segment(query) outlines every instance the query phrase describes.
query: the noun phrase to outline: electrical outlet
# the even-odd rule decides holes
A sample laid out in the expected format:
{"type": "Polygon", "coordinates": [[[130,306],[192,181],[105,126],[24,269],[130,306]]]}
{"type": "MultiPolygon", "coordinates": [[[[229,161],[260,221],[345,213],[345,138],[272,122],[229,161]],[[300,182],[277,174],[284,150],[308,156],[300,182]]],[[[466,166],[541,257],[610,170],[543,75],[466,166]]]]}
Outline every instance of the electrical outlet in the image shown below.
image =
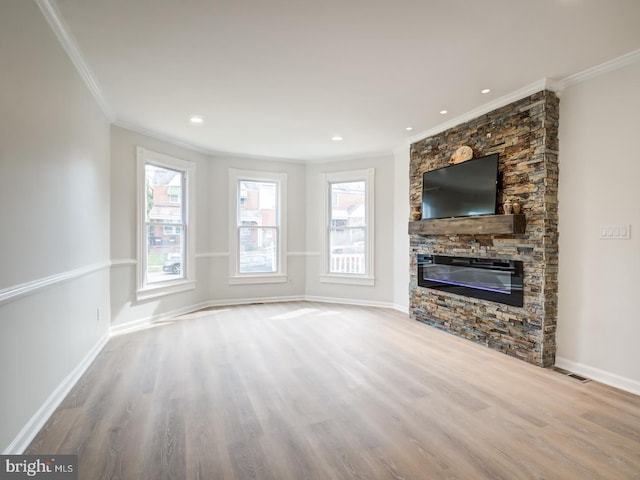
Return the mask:
{"type": "Polygon", "coordinates": [[[96,312],[96,319],[99,323],[100,319],[100,309],[101,308],[97,307],[96,312]]]}

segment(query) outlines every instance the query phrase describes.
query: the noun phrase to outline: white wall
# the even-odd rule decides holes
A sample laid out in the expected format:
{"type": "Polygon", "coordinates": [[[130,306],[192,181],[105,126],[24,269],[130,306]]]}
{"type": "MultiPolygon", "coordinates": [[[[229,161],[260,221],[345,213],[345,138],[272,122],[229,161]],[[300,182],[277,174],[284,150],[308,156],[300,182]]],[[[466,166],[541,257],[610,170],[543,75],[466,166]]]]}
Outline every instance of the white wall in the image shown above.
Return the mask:
{"type": "Polygon", "coordinates": [[[308,164],[306,171],[307,192],[306,199],[307,258],[306,271],[306,295],[312,298],[387,306],[393,306],[394,267],[393,269],[394,230],[394,158],[390,155],[354,160],[347,160],[322,164],[308,164]],[[322,217],[323,185],[321,178],[322,173],[357,170],[374,167],[375,173],[374,223],[375,227],[375,262],[374,266],[375,286],[361,286],[325,283],[320,282],[319,277],[322,271],[320,253],[324,231],[324,222],[322,217]]]}
{"type": "Polygon", "coordinates": [[[208,183],[210,191],[211,212],[208,225],[211,231],[211,241],[204,252],[214,255],[207,258],[210,271],[211,288],[209,296],[211,303],[226,303],[260,301],[264,299],[298,299],[304,297],[305,287],[305,255],[306,233],[305,229],[306,217],[305,204],[306,190],[305,163],[235,157],[214,156],[210,159],[211,165],[208,183]],[[287,174],[287,236],[286,240],[287,252],[287,267],[288,283],[243,285],[229,285],[229,216],[234,208],[229,202],[229,168],[253,171],[263,171],[287,174]]]}
{"type": "Polygon", "coordinates": [[[180,312],[206,300],[209,292],[208,267],[205,259],[196,259],[196,289],[143,301],[136,301],[137,215],[136,190],[137,172],[136,168],[137,162],[136,150],[138,146],[184,160],[196,163],[196,252],[206,250],[209,240],[209,234],[210,192],[208,181],[210,162],[206,155],[121,128],[114,126],[111,129],[111,258],[114,264],[111,274],[111,306],[112,316],[111,327],[122,327],[161,318],[174,312],[180,312]]]}
{"type": "Polygon", "coordinates": [[[409,243],[408,226],[410,210],[409,194],[410,188],[410,144],[398,149],[394,152],[394,245],[393,249],[394,281],[394,308],[407,313],[409,309],[409,285],[410,281],[409,262],[409,243]]]}
{"type": "Polygon", "coordinates": [[[0,310],[0,451],[15,453],[21,450],[55,406],[54,389],[67,385],[79,366],[102,346],[108,332],[109,304],[109,125],[34,2],[4,0],[0,17],[0,56],[2,63],[0,81],[0,222],[3,226],[1,239],[0,310]]]}
{"type": "Polygon", "coordinates": [[[135,132],[112,126],[111,145],[112,168],[111,253],[115,266],[112,270],[111,293],[112,326],[118,328],[131,326],[208,305],[276,299],[302,298],[305,288],[305,256],[300,254],[305,252],[305,164],[299,163],[236,157],[210,156],[135,132]],[[135,297],[136,283],[136,148],[139,146],[196,163],[196,289],[138,302],[135,297]],[[229,259],[228,232],[230,207],[229,202],[229,168],[287,173],[288,261],[289,282],[284,284],[229,285],[229,259]]]}
{"type": "Polygon", "coordinates": [[[638,146],[640,99],[640,62],[569,87],[562,93],[560,105],[560,183],[559,187],[560,229],[559,301],[557,365],[640,394],[640,310],[637,305],[640,294],[640,150],[638,146]],[[599,233],[600,226],[632,224],[631,240],[600,240],[599,233]]]}
{"type": "MultiPolygon", "coordinates": [[[[394,257],[409,249],[406,231],[408,192],[408,161],[403,154],[399,162],[405,185],[400,208],[403,212],[401,223],[404,239],[399,239],[400,249],[394,251],[395,212],[394,177],[395,162],[393,156],[387,156],[322,164],[207,155],[119,127],[113,126],[111,132],[112,181],[111,226],[111,257],[114,264],[111,276],[111,296],[112,328],[121,329],[208,305],[311,298],[390,306],[394,306],[394,257]],[[197,286],[195,290],[138,302],[135,297],[136,245],[136,169],[136,146],[141,146],[161,153],[196,162],[197,192],[197,223],[196,274],[197,286]],[[240,285],[229,284],[229,202],[229,168],[287,173],[287,283],[240,285]],[[371,287],[324,284],[319,282],[320,265],[322,184],[319,174],[323,172],[370,168],[376,169],[375,202],[375,285],[371,287]]],[[[405,287],[404,298],[400,295],[400,309],[407,301],[405,287]]],[[[403,269],[406,274],[406,262],[403,258],[403,269]]]]}

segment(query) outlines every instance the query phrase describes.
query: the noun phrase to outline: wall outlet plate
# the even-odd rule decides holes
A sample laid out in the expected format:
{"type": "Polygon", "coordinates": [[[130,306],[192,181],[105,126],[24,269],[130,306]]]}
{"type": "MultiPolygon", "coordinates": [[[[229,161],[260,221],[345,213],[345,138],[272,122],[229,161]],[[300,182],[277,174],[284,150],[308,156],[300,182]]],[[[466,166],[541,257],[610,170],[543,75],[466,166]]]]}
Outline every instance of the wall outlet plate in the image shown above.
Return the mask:
{"type": "Polygon", "coordinates": [[[600,239],[630,239],[631,225],[629,224],[619,224],[617,225],[611,225],[601,226],[599,229],[599,235],[600,239]]]}

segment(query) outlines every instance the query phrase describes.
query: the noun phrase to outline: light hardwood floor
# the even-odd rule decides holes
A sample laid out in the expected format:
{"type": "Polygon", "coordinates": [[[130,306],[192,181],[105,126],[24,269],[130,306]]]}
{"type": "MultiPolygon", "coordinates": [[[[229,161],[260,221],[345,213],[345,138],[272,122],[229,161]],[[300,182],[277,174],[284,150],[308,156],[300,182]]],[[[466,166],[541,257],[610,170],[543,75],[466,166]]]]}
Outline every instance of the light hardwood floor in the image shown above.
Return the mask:
{"type": "Polygon", "coordinates": [[[305,479],[508,479],[640,479],[640,397],[593,382],[584,384],[551,370],[541,369],[407,319],[406,315],[390,310],[304,302],[217,308],[198,312],[133,333],[113,338],[24,453],[78,453],[80,480],[117,479],[251,479],[298,480],[305,479]]]}

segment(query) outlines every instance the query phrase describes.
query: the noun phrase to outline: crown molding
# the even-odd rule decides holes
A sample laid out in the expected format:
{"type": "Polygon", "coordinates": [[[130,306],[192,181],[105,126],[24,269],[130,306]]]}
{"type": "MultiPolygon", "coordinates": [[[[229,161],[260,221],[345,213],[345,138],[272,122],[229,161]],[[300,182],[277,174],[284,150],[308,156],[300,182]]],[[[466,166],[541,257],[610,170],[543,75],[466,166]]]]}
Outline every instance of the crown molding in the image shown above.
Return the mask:
{"type": "Polygon", "coordinates": [[[566,88],[583,82],[599,76],[619,69],[635,63],[640,62],[640,49],[639,49],[605,62],[590,68],[564,78],[556,82],[560,91],[566,88]]]}
{"type": "Polygon", "coordinates": [[[393,156],[393,148],[388,150],[381,150],[364,152],[342,155],[327,157],[315,157],[307,158],[303,161],[308,164],[329,164],[337,162],[367,159],[372,159],[393,156]]]}
{"type": "Polygon", "coordinates": [[[261,160],[286,163],[301,164],[324,164],[334,162],[385,157],[393,155],[393,151],[375,151],[332,157],[326,157],[300,158],[300,159],[261,155],[243,154],[209,149],[192,143],[186,142],[177,138],[141,126],[137,124],[125,122],[126,121],[118,120],[112,122],[114,126],[158,140],[183,148],[213,157],[222,157],[232,159],[261,160]]]}
{"type": "Polygon", "coordinates": [[[566,77],[559,79],[544,78],[468,112],[413,136],[407,139],[407,143],[411,144],[444,131],[455,126],[478,117],[496,109],[507,105],[525,97],[544,90],[551,90],[560,95],[564,89],[635,63],[640,62],[640,49],[638,49],[603,63],[566,77]]]}
{"type": "Polygon", "coordinates": [[[179,139],[175,137],[158,132],[136,124],[130,123],[120,120],[114,120],[112,124],[123,129],[149,137],[158,140],[169,143],[174,146],[184,148],[199,153],[207,155],[212,155],[211,151],[202,147],[179,139]]]}
{"type": "Polygon", "coordinates": [[[101,110],[107,119],[111,122],[115,121],[115,114],[103,95],[102,91],[88,65],[84,59],[78,46],[74,38],[63,20],[61,15],[54,0],[36,0],[36,2],[53,31],[81,77],[90,91],[101,110]]]}
{"type": "Polygon", "coordinates": [[[325,164],[335,162],[365,159],[369,159],[393,156],[394,150],[386,150],[363,152],[354,154],[331,157],[320,157],[302,158],[298,159],[273,156],[249,154],[245,154],[209,149],[192,143],[186,142],[175,137],[161,133],[133,123],[129,123],[121,120],[117,120],[112,122],[114,126],[158,140],[183,148],[213,157],[222,157],[230,159],[261,160],[286,163],[301,164],[325,164]]]}
{"type": "Polygon", "coordinates": [[[142,126],[137,124],[120,120],[116,120],[111,123],[117,127],[142,135],[171,144],[171,145],[183,148],[212,157],[222,157],[231,159],[262,160],[277,162],[298,164],[304,164],[308,160],[261,155],[243,154],[210,149],[196,144],[184,141],[172,136],[142,126]]]}
{"type": "Polygon", "coordinates": [[[439,125],[408,138],[407,142],[411,144],[442,132],[458,125],[474,119],[492,111],[507,105],[521,99],[544,90],[548,90],[557,91],[558,86],[556,82],[547,78],[543,78],[510,93],[478,107],[439,125]]]}

